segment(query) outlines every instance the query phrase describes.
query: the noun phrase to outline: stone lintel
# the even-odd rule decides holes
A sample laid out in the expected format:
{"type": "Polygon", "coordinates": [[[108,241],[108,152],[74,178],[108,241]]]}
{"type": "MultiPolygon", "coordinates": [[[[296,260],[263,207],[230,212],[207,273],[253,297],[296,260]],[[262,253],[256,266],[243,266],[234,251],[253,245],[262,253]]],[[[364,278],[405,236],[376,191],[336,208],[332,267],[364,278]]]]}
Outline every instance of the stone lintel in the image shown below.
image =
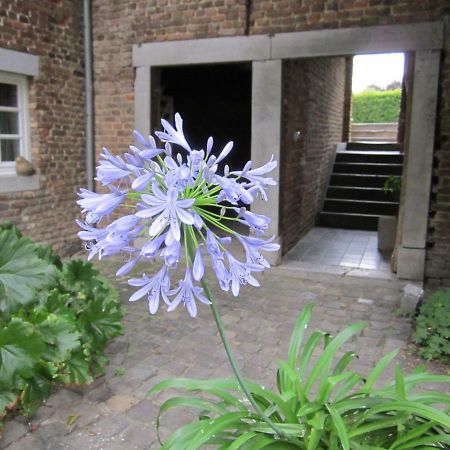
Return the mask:
{"type": "Polygon", "coordinates": [[[427,50],[437,50],[443,48],[443,25],[441,21],[423,23],[377,26],[358,27],[337,29],[282,33],[274,35],[237,36],[160,42],[152,42],[133,45],[133,66],[163,66],[246,61],[273,60],[293,58],[396,52],[427,50]]]}
{"type": "Polygon", "coordinates": [[[323,30],[277,34],[272,39],[272,58],[293,58],[327,56],[398,52],[438,49],[442,49],[443,41],[443,26],[441,22],[422,23],[399,25],[373,26],[323,30]]]}
{"type": "Polygon", "coordinates": [[[262,36],[244,36],[198,39],[163,42],[158,42],[139,44],[133,46],[133,66],[139,66],[149,65],[156,66],[185,65],[207,63],[234,62],[270,59],[271,38],[266,35],[262,36]]]}
{"type": "Polygon", "coordinates": [[[27,53],[21,52],[0,48],[0,71],[12,72],[13,73],[30,76],[35,76],[39,75],[39,56],[34,55],[27,53]]]}

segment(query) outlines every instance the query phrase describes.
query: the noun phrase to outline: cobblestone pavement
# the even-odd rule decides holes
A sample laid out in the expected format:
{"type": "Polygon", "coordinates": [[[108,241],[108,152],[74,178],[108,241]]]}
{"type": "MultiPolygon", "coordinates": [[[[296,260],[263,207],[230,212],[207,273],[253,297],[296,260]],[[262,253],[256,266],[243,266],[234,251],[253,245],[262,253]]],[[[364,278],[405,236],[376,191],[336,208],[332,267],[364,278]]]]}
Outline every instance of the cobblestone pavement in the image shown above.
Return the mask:
{"type": "MultiPolygon", "coordinates": [[[[17,417],[6,424],[0,448],[10,450],[115,449],[157,449],[155,422],[159,404],[170,396],[168,391],[147,399],[146,393],[157,382],[168,377],[179,376],[202,378],[231,375],[209,308],[201,304],[198,319],[191,319],[182,308],[169,314],[163,310],[156,316],[148,315],[146,303],[130,304],[124,324],[125,333],[110,344],[107,351],[110,361],[105,374],[90,386],[77,390],[61,389],[50,397],[47,402],[32,419],[17,417]]],[[[403,284],[395,280],[381,280],[297,271],[281,265],[260,276],[262,288],[245,287],[239,299],[216,291],[219,307],[232,345],[245,376],[272,387],[275,383],[276,361],[286,354],[290,334],[298,313],[307,302],[314,301],[315,305],[312,328],[318,327],[334,334],[354,321],[363,320],[369,324],[355,343],[350,343],[361,354],[357,364],[360,371],[367,372],[379,357],[397,347],[406,348],[410,330],[410,321],[397,315],[403,284]]],[[[173,413],[164,417],[162,431],[163,437],[184,422],[185,414],[173,413]]],[[[123,282],[118,286],[125,304],[129,295],[129,288],[123,282]]],[[[399,361],[406,363],[400,354],[399,361]]]]}

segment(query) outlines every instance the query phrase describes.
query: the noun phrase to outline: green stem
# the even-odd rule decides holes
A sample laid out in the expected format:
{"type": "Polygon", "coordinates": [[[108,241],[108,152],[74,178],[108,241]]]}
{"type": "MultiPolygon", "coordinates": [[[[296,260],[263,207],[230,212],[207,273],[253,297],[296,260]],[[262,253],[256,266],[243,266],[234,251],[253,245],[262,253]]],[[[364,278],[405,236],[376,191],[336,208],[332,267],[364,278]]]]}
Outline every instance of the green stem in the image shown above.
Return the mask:
{"type": "Polygon", "coordinates": [[[236,378],[242,390],[252,406],[259,416],[276,432],[278,436],[291,442],[298,443],[291,439],[282,431],[274,423],[264,412],[256,402],[251,393],[246,386],[236,362],[232,353],[232,351],[225,333],[224,327],[221,318],[220,314],[217,308],[213,297],[205,280],[203,278],[200,282],[206,296],[211,302],[210,306],[227,356],[236,378]]]}
{"type": "MultiPolygon", "coordinates": [[[[210,300],[211,304],[210,307],[226,353],[231,366],[239,385],[252,406],[256,412],[267,425],[273,429],[278,436],[292,443],[297,443],[297,441],[292,439],[276,426],[274,422],[268,417],[256,402],[245,384],[231,350],[220,315],[215,303],[215,300],[204,277],[200,282],[206,296],[210,300]]],[[[196,243],[195,235],[192,228],[192,227],[184,225],[185,245],[187,248],[187,254],[193,262],[196,253],[192,245],[196,243]],[[189,231],[189,237],[186,235],[189,231]]]]}

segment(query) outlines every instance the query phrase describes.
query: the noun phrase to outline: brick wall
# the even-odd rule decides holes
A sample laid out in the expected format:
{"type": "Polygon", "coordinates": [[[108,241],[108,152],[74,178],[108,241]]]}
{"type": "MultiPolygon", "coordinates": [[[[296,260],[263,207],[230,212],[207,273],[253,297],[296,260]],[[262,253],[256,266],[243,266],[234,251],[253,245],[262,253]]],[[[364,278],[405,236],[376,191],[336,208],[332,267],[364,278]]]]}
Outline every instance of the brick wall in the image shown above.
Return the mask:
{"type": "Polygon", "coordinates": [[[438,107],[438,118],[436,132],[436,150],[434,164],[432,192],[430,210],[428,241],[428,247],[426,255],[426,265],[425,274],[429,287],[438,287],[442,286],[450,287],[450,15],[446,17],[445,37],[446,47],[441,60],[440,89],[440,99],[438,107]]]}
{"type": "Polygon", "coordinates": [[[341,141],[344,122],[344,113],[346,78],[346,62],[344,58],[319,58],[283,61],[283,97],[281,178],[280,189],[282,197],[281,208],[281,224],[283,249],[285,253],[308,231],[314,226],[316,216],[320,212],[329,174],[333,163],[336,146],[341,141]],[[293,138],[298,130],[301,134],[298,140],[293,138]]]}
{"type": "Polygon", "coordinates": [[[177,40],[236,35],[245,34],[245,0],[185,0],[177,2],[161,1],[156,2],[123,0],[93,0],[93,20],[96,132],[96,145],[98,152],[103,145],[114,151],[126,149],[130,143],[134,120],[134,74],[131,58],[132,44],[154,41],[177,40]]]}
{"type": "Polygon", "coordinates": [[[84,104],[82,9],[79,2],[74,0],[0,0],[0,47],[40,56],[40,75],[31,79],[29,92],[32,159],[40,178],[40,190],[0,194],[0,221],[10,220],[17,224],[24,233],[39,241],[50,243],[65,254],[79,247],[74,220],[78,209],[75,203],[77,188],[85,183],[84,104]]]}
{"type": "MultiPolygon", "coordinates": [[[[151,1],[137,0],[93,0],[96,107],[96,146],[98,151],[103,144],[115,151],[124,149],[129,143],[134,120],[133,93],[134,74],[131,62],[132,44],[147,42],[251,34],[259,34],[421,22],[438,20],[450,14],[448,0],[281,0],[275,2],[271,0],[180,0],[176,2],[165,0],[151,1]]],[[[450,97],[450,57],[448,48],[444,54],[440,85],[440,97],[439,116],[436,141],[440,151],[436,159],[434,190],[427,256],[427,276],[437,284],[450,282],[449,257],[450,223],[449,219],[450,127],[449,121],[450,97]]]]}

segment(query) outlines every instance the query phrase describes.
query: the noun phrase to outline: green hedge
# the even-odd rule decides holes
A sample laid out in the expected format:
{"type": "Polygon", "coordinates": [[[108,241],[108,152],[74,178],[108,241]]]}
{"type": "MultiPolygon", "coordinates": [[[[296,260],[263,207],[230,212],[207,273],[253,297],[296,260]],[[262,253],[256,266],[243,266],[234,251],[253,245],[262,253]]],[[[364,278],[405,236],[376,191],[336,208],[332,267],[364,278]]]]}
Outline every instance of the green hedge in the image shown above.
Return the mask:
{"type": "Polygon", "coordinates": [[[356,94],[353,94],[352,111],[352,119],[354,123],[380,123],[397,122],[399,117],[401,97],[401,89],[394,89],[396,90],[382,91],[368,91],[356,94]]]}

